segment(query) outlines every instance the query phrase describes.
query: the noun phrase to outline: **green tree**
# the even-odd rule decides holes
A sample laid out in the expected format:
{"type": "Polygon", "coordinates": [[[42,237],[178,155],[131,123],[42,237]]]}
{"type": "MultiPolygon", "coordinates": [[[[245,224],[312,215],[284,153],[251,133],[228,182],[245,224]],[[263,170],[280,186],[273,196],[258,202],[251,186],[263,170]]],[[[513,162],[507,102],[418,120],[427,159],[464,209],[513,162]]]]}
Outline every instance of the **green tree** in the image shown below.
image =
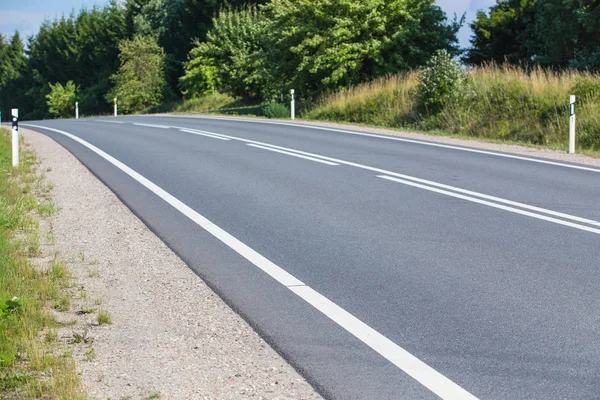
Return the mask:
{"type": "Polygon", "coordinates": [[[266,31],[270,41],[266,55],[266,65],[273,67],[273,76],[270,83],[272,92],[277,93],[280,89],[293,87],[311,95],[342,86],[347,86],[379,76],[421,66],[438,49],[445,49],[456,54],[456,33],[460,27],[460,20],[448,23],[442,10],[434,4],[434,0],[365,0],[361,1],[349,0],[274,0],[263,8],[268,21],[266,31]]]}
{"type": "Polygon", "coordinates": [[[123,41],[119,46],[120,50],[119,58],[120,64],[119,71],[110,78],[114,86],[105,99],[112,104],[114,97],[118,98],[120,109],[125,113],[140,111],[152,106],[160,104],[168,93],[164,70],[165,56],[163,49],[158,45],[156,39],[151,36],[136,35],[132,39],[123,41]]]}
{"type": "Polygon", "coordinates": [[[15,33],[6,44],[4,38],[0,39],[1,44],[0,47],[1,56],[0,61],[0,109],[20,108],[22,114],[27,111],[27,102],[25,96],[27,81],[25,76],[27,64],[27,60],[25,54],[24,45],[18,32],[15,33]]]}
{"type": "Polygon", "coordinates": [[[49,111],[53,116],[61,118],[68,118],[73,116],[75,107],[75,102],[77,98],[77,92],[78,90],[73,81],[68,81],[64,87],[61,83],[49,84],[50,92],[46,96],[47,103],[49,111]]]}
{"type": "Polygon", "coordinates": [[[248,98],[261,98],[264,85],[261,75],[256,73],[256,67],[260,68],[260,60],[256,56],[262,49],[261,38],[264,34],[263,18],[256,7],[250,6],[237,11],[230,9],[224,9],[213,19],[213,27],[207,34],[205,42],[196,41],[195,46],[191,51],[184,66],[185,75],[180,80],[183,93],[189,98],[212,92],[218,89],[248,98]]]}
{"type": "Polygon", "coordinates": [[[463,59],[467,64],[478,65],[488,62],[502,63],[506,61],[514,64],[531,62],[534,52],[534,33],[531,28],[535,22],[535,6],[533,0],[498,0],[497,4],[491,7],[488,14],[482,11],[478,11],[476,19],[470,25],[473,32],[471,39],[471,48],[467,50],[463,59]]]}

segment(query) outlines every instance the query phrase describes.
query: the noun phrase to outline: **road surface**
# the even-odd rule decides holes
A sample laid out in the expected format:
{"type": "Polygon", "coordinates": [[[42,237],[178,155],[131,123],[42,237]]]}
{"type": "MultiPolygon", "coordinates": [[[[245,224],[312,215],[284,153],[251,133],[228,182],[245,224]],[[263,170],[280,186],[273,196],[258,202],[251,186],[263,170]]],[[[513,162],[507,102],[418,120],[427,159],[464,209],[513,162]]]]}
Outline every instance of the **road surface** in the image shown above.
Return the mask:
{"type": "Polygon", "coordinates": [[[161,117],[155,116],[24,122],[25,127],[47,134],[73,153],[118,196],[207,283],[328,399],[600,399],[600,169],[460,147],[289,124],[214,118],[161,117]]]}

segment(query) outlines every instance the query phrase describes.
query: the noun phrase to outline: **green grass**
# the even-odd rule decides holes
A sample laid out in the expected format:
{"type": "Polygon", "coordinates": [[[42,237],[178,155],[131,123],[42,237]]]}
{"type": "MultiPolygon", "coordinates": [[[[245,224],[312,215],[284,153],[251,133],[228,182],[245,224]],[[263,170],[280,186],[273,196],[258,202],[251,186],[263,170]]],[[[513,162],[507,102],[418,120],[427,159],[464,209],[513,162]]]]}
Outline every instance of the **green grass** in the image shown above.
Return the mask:
{"type": "Polygon", "coordinates": [[[0,128],[0,358],[0,385],[2,398],[37,399],[42,398],[53,399],[57,398],[72,399],[84,398],[72,356],[56,344],[55,322],[50,312],[50,306],[63,302],[61,289],[68,286],[68,274],[61,266],[54,266],[44,272],[33,267],[26,256],[39,254],[39,237],[37,223],[33,216],[37,211],[37,202],[27,187],[36,181],[34,155],[22,145],[21,164],[16,170],[11,167],[11,157],[10,132],[0,128]],[[16,238],[31,238],[24,241],[16,238]],[[44,338],[42,331],[47,331],[44,338]]]}
{"type": "Polygon", "coordinates": [[[97,321],[99,325],[105,325],[112,324],[112,319],[109,313],[103,310],[101,310],[100,312],[99,310],[97,317],[97,321]]]}
{"type": "Polygon", "coordinates": [[[512,67],[485,66],[468,71],[472,86],[473,97],[468,101],[446,106],[440,113],[433,115],[421,115],[416,110],[415,89],[418,83],[417,73],[392,76],[327,95],[318,100],[315,105],[302,114],[303,118],[315,120],[341,122],[425,132],[497,142],[515,143],[566,151],[568,147],[568,107],[569,95],[577,94],[577,147],[579,152],[592,155],[600,150],[600,76],[572,71],[556,72],[539,69],[527,71],[512,67]]]}

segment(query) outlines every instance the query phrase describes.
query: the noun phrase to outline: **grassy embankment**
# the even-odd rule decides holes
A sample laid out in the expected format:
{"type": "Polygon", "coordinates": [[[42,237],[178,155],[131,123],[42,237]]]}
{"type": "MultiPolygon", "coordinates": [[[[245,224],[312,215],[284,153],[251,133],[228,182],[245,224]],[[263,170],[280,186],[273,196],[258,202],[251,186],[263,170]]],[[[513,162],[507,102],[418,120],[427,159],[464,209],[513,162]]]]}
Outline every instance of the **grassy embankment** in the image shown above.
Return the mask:
{"type": "MultiPolygon", "coordinates": [[[[579,151],[597,156],[600,149],[600,76],[573,71],[555,72],[538,69],[528,72],[512,67],[499,67],[487,66],[469,71],[472,84],[472,98],[468,101],[448,106],[438,115],[421,115],[416,112],[415,88],[419,82],[417,72],[392,76],[327,95],[317,100],[312,107],[300,111],[300,117],[308,120],[332,121],[398,129],[404,129],[439,135],[448,135],[496,142],[515,143],[566,151],[568,147],[568,107],[569,95],[577,94],[577,146],[579,151]]],[[[194,112],[261,116],[260,106],[240,107],[240,101],[223,94],[216,93],[202,98],[172,104],[163,111],[182,112],[194,112]]]]}
{"type": "Polygon", "coordinates": [[[577,146],[579,150],[600,151],[600,77],[573,71],[555,72],[536,69],[528,73],[516,68],[488,66],[471,70],[469,74],[472,84],[472,96],[470,100],[447,106],[437,115],[419,115],[415,110],[416,100],[414,90],[418,83],[417,73],[390,77],[325,96],[317,101],[316,106],[304,113],[303,117],[308,119],[334,121],[413,130],[495,141],[541,146],[564,151],[568,148],[568,130],[569,122],[568,109],[569,95],[577,94],[577,146]]]}
{"type": "Polygon", "coordinates": [[[40,236],[38,219],[54,213],[53,205],[47,194],[50,189],[36,173],[36,162],[33,154],[22,147],[20,168],[13,169],[11,165],[10,131],[0,128],[0,398],[13,399],[75,399],[83,397],[72,354],[58,342],[57,330],[61,325],[53,318],[50,308],[67,307],[70,303],[70,295],[66,289],[70,284],[69,272],[63,263],[54,258],[47,268],[35,267],[28,258],[41,256],[40,236]]]}

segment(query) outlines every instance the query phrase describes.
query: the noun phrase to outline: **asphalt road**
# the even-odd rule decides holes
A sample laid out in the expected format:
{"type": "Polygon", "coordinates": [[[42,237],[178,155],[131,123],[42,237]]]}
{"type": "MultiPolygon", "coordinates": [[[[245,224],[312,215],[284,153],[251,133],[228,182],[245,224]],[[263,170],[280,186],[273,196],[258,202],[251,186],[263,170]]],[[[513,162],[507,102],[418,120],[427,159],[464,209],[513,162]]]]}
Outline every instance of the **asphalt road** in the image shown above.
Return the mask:
{"type": "Polygon", "coordinates": [[[328,399],[426,399],[430,398],[533,399],[600,399],[600,170],[443,146],[292,125],[205,118],[153,117],[127,117],[33,122],[27,127],[45,133],[67,148],[100,178],[154,231],[328,399]]]}

